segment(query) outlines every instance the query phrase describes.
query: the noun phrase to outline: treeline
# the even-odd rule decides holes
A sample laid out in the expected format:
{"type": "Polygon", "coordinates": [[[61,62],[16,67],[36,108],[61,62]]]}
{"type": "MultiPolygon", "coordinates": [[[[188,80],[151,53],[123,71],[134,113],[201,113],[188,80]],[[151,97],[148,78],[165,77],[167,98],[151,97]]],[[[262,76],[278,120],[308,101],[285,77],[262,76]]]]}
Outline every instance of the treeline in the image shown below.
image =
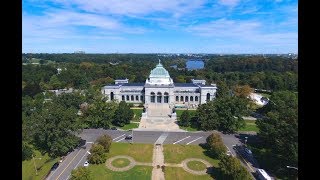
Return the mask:
{"type": "Polygon", "coordinates": [[[297,73],[298,71],[298,61],[283,57],[270,57],[256,56],[248,57],[238,56],[231,59],[226,57],[219,57],[211,58],[207,60],[205,66],[206,70],[220,73],[229,72],[238,72],[236,71],[245,72],[251,72],[268,71],[283,72],[292,71],[297,73]]]}

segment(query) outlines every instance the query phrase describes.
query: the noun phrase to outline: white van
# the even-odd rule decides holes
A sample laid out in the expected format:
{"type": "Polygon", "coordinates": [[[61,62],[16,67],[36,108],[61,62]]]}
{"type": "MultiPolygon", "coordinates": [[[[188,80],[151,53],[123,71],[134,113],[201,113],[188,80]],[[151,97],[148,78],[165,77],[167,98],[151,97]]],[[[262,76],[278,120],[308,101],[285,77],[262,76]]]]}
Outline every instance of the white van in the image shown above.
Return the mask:
{"type": "Polygon", "coordinates": [[[261,180],[272,180],[272,178],[262,169],[257,169],[256,173],[258,178],[261,180]]]}

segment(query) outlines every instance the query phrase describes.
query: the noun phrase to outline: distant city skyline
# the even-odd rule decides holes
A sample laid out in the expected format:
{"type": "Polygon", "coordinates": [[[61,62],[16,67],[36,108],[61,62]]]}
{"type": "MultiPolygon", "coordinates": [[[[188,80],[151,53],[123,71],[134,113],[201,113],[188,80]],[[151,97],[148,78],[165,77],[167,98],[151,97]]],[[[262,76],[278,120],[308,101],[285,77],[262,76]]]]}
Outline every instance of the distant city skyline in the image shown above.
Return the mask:
{"type": "Polygon", "coordinates": [[[190,53],[225,54],[282,54],[298,52],[298,0],[198,0],[194,1],[184,0],[77,0],[70,1],[64,0],[22,0],[22,49],[23,53],[72,53],[76,51],[83,51],[87,53],[190,53]]]}

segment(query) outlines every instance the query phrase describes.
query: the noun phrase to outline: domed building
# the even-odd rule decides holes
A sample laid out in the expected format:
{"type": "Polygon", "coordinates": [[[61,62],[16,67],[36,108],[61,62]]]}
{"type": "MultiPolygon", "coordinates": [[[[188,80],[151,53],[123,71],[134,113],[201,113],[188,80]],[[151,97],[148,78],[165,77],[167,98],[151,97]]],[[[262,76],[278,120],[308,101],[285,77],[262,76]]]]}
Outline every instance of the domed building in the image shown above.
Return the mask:
{"type": "Polygon", "coordinates": [[[125,101],[128,103],[139,104],[143,103],[147,107],[151,105],[167,105],[171,109],[174,107],[197,108],[199,104],[207,103],[207,101],[215,99],[216,93],[217,88],[215,84],[207,85],[206,84],[205,80],[196,80],[192,79],[192,83],[174,83],[168,72],[159,61],[159,64],[151,71],[149,76],[144,83],[129,83],[127,79],[121,79],[115,80],[115,84],[107,85],[102,88],[102,92],[104,96],[108,97],[108,101],[112,100],[125,101]]]}

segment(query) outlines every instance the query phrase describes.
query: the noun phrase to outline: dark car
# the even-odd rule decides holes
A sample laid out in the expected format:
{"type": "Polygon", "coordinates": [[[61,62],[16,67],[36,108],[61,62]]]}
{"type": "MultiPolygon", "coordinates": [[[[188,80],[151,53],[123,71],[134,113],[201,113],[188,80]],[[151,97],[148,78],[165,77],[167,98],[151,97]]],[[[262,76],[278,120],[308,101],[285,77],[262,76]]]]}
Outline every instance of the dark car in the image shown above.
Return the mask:
{"type": "Polygon", "coordinates": [[[131,140],[132,138],[132,136],[130,135],[128,135],[124,138],[127,140],[131,140]]]}
{"type": "Polygon", "coordinates": [[[86,148],[86,140],[81,139],[79,143],[78,147],[82,148],[86,148]]]}
{"type": "Polygon", "coordinates": [[[59,165],[59,163],[57,162],[51,167],[51,171],[55,170],[55,168],[56,170],[59,165]]]}
{"type": "Polygon", "coordinates": [[[111,127],[111,130],[117,130],[117,128],[115,127],[111,127]]]}

